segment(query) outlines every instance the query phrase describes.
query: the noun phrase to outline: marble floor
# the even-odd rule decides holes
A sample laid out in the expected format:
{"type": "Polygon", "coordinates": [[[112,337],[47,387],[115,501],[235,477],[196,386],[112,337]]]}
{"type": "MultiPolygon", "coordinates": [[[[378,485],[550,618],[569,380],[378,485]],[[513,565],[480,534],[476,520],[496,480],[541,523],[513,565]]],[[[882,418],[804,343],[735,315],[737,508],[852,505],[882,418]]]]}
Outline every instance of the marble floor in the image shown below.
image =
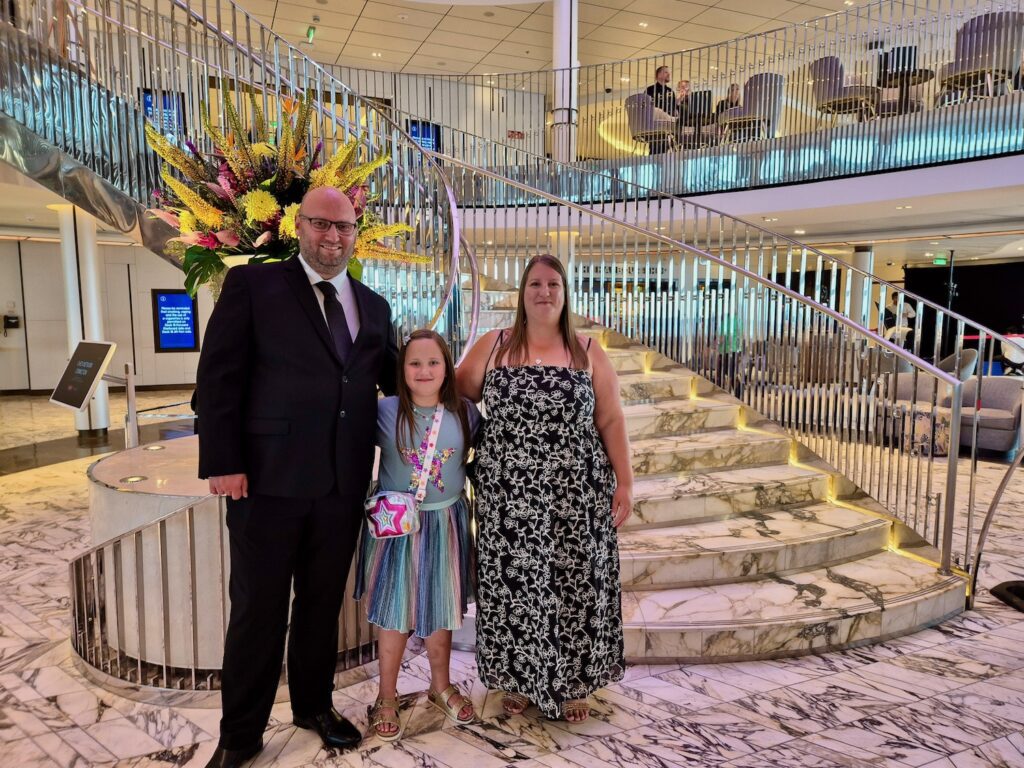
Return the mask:
{"type": "MultiPolygon", "coordinates": [[[[478,684],[472,654],[455,653],[452,676],[470,691],[482,718],[471,726],[455,727],[426,704],[427,666],[423,655],[409,653],[400,679],[406,738],[389,746],[371,737],[356,751],[341,754],[323,750],[314,734],[291,726],[287,701],[276,705],[257,766],[386,766],[396,768],[521,766],[563,768],[714,766],[733,768],[760,766],[873,766],[949,768],[1024,766],[1024,616],[1000,604],[983,589],[975,610],[937,627],[872,647],[789,660],[710,665],[631,666],[624,680],[593,697],[593,717],[581,726],[544,720],[532,709],[517,718],[502,715],[498,699],[478,684]]],[[[66,563],[88,546],[86,466],[94,459],[81,459],[0,477],[0,766],[203,766],[215,747],[219,713],[216,709],[159,707],[130,701],[94,687],[76,671],[70,656],[66,563]]],[[[1001,517],[993,531],[983,584],[1024,576],[1024,477],[1010,487],[1001,517]]],[[[367,703],[376,694],[373,664],[338,675],[335,705],[365,729],[367,703]]],[[[997,482],[1005,465],[982,464],[979,470],[985,482],[997,482]]]]}

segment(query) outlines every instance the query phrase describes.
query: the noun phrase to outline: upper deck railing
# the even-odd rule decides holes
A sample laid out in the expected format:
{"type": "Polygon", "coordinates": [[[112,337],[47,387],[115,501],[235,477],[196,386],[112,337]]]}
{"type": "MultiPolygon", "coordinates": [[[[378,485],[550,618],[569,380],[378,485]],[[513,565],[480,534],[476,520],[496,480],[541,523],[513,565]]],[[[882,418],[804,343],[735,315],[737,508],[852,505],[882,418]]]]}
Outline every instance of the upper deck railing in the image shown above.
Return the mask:
{"type": "MultiPolygon", "coordinates": [[[[971,3],[964,0],[876,1],[838,13],[725,42],[661,56],[560,70],[452,76],[379,72],[334,66],[333,71],[356,91],[405,116],[400,120],[433,149],[475,163],[445,132],[446,127],[537,155],[573,163],[682,195],[766,186],[917,167],[1024,151],[1024,93],[1020,92],[1024,21],[1021,1],[971,3]],[[686,79],[690,94],[688,100],[648,103],[645,94],[661,65],[669,68],[671,89],[686,79]],[[575,108],[575,125],[552,125],[568,104],[575,108]],[[739,87],[739,107],[724,105],[732,83],[739,87]]],[[[498,160],[516,163],[512,152],[498,160]]]]}

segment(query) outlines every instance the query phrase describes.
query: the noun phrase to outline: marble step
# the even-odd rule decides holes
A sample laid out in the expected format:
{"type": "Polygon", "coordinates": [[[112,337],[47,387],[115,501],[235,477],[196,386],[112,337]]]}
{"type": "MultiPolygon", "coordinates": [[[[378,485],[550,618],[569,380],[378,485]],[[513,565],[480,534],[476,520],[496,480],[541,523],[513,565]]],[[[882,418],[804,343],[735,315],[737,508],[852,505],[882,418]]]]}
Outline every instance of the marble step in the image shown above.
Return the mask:
{"type": "Polygon", "coordinates": [[[646,373],[626,373],[618,375],[620,394],[624,404],[647,403],[670,399],[688,399],[691,395],[696,375],[684,368],[675,368],[665,371],[653,371],[646,373]]]}
{"type": "Polygon", "coordinates": [[[787,436],[761,432],[734,430],[721,430],[682,436],[671,436],[632,441],[632,465],[636,475],[652,475],[687,471],[779,463],[788,460],[792,441],[787,436]]]}
{"type": "Polygon", "coordinates": [[[741,404],[702,398],[660,400],[655,403],[641,403],[624,405],[628,434],[631,440],[652,438],[670,435],[681,435],[716,429],[736,428],[741,404]]]}
{"type": "Polygon", "coordinates": [[[776,465],[730,469],[704,473],[682,473],[636,477],[634,484],[634,512],[622,531],[664,527],[682,523],[691,523],[724,518],[750,511],[811,502],[825,498],[828,492],[829,476],[811,469],[781,463],[776,465]]]}
{"type": "Polygon", "coordinates": [[[767,575],[830,565],[881,551],[889,542],[890,521],[868,513],[826,502],[806,506],[746,512],[728,519],[663,528],[626,531],[619,534],[622,588],[630,590],[663,589],[757,579],[767,575]]]}
{"type": "Polygon", "coordinates": [[[885,551],[853,561],[794,574],[711,586],[623,593],[623,612],[627,659],[638,662],[664,661],[693,663],[771,658],[838,650],[912,632],[935,624],[964,610],[966,580],[958,575],[942,576],[934,566],[905,557],[896,552],[885,551]]]}

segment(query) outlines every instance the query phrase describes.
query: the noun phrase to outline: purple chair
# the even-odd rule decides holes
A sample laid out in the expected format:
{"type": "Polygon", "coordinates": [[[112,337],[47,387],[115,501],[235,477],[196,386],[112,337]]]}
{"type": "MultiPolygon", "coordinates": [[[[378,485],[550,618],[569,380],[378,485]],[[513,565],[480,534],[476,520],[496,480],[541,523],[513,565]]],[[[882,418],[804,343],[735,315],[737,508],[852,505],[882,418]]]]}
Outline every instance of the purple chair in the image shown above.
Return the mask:
{"type": "Polygon", "coordinates": [[[959,94],[960,99],[996,95],[997,87],[1010,80],[1020,65],[1024,38],[1024,13],[1007,11],[982,14],[968,20],[956,32],[954,54],[954,60],[941,68],[939,76],[941,90],[939,98],[943,103],[948,103],[948,95],[953,92],[959,94]]]}
{"type": "MultiPolygon", "coordinates": [[[[809,65],[809,73],[812,83],[812,90],[820,115],[832,115],[831,126],[835,125],[840,115],[849,114],[856,114],[860,120],[870,119],[877,116],[881,99],[881,89],[873,86],[856,85],[852,86],[844,85],[844,68],[838,57],[828,56],[816,60],[809,65]]],[[[823,121],[819,117],[818,128],[823,121]]]]}
{"type": "Polygon", "coordinates": [[[675,135],[676,127],[674,120],[669,122],[656,119],[655,106],[652,97],[645,93],[631,95],[626,98],[624,104],[630,133],[634,141],[646,144],[650,154],[659,154],[675,148],[676,139],[675,135]]]}
{"type": "Polygon", "coordinates": [[[748,78],[744,84],[742,102],[740,106],[727,109],[719,114],[718,121],[722,131],[722,143],[729,143],[738,139],[770,138],[778,122],[784,85],[784,76],[772,73],[759,73],[748,78]]]}

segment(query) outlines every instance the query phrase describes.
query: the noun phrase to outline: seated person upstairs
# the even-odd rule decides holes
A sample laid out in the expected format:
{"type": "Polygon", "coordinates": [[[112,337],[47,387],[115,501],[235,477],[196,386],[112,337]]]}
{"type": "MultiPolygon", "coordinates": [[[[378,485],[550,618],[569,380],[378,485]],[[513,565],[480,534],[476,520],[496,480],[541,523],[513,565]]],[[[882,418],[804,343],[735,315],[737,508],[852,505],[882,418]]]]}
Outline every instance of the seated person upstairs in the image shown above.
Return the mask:
{"type": "Polygon", "coordinates": [[[692,107],[690,98],[691,92],[690,80],[681,80],[677,83],[676,102],[677,110],[676,114],[681,125],[688,125],[692,124],[695,117],[691,112],[692,107]]]}
{"type": "Polygon", "coordinates": [[[730,84],[727,97],[719,101],[715,109],[715,116],[718,117],[724,111],[732,108],[741,106],[740,95],[740,86],[736,83],[730,84]]]}
{"type": "MultiPolygon", "coordinates": [[[[656,110],[662,110],[667,116],[675,117],[677,113],[677,104],[675,95],[668,83],[671,77],[669,66],[663,65],[656,69],[656,82],[646,89],[646,93],[653,99],[656,110]]],[[[656,118],[661,119],[656,111],[656,118]]]]}

